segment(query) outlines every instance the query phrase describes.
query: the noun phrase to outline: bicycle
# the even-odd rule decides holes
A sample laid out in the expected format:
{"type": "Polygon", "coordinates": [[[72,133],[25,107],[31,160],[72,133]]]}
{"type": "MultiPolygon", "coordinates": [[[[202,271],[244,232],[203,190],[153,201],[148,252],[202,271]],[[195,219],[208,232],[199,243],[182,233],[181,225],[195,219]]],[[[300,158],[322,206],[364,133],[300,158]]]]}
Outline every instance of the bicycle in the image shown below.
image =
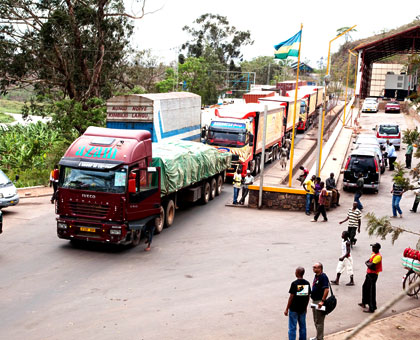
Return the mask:
{"type": "MultiPolygon", "coordinates": [[[[412,269],[408,269],[407,273],[404,275],[402,283],[403,283],[403,289],[405,290],[412,284],[418,280],[420,280],[420,275],[417,273],[412,269]]],[[[418,295],[420,291],[420,286],[417,286],[417,287],[408,291],[407,290],[407,295],[411,297],[413,296],[417,298],[418,300],[418,295]]]]}

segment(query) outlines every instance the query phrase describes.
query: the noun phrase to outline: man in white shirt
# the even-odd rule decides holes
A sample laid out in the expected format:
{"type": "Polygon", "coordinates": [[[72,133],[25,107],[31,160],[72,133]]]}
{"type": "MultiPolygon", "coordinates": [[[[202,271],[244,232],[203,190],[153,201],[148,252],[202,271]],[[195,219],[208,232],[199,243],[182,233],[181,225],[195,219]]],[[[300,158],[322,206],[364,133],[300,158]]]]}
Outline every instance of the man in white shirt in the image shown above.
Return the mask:
{"type": "Polygon", "coordinates": [[[389,144],[387,148],[388,157],[389,161],[389,170],[392,171],[394,170],[394,162],[396,161],[397,157],[396,153],[395,148],[392,144],[392,143],[388,141],[387,140],[387,144],[389,142],[389,144]]]}
{"type": "Polygon", "coordinates": [[[249,185],[253,184],[254,178],[251,174],[250,170],[247,170],[247,176],[244,178],[242,186],[242,195],[241,199],[239,203],[242,205],[244,205],[244,203],[245,199],[249,192],[249,185]]]}

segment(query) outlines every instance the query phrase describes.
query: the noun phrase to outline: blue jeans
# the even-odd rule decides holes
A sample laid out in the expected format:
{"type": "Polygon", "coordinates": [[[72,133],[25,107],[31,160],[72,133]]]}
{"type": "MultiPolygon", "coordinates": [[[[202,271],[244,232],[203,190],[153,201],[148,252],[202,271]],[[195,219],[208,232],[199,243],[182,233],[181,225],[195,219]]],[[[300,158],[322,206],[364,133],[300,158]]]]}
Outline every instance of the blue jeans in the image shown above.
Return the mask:
{"type": "Polygon", "coordinates": [[[299,340],[306,340],[306,313],[299,313],[289,310],[289,325],[288,336],[289,340],[295,340],[296,338],[296,334],[297,322],[299,325],[299,340]]]}
{"type": "Polygon", "coordinates": [[[360,210],[364,209],[363,208],[363,206],[360,201],[360,197],[363,195],[359,193],[356,193],[354,197],[354,202],[358,203],[357,204],[357,208],[360,210]]]}
{"type": "Polygon", "coordinates": [[[233,204],[237,204],[238,203],[237,200],[239,193],[240,188],[233,187],[234,191],[233,204]]]}
{"type": "Polygon", "coordinates": [[[306,196],[306,213],[309,213],[310,211],[310,206],[312,201],[314,197],[314,195],[312,194],[307,193],[306,196]]]}
{"type": "Polygon", "coordinates": [[[399,204],[401,200],[402,196],[397,195],[393,195],[392,200],[392,206],[393,216],[397,217],[397,211],[401,216],[402,214],[402,212],[400,208],[399,204]]]}

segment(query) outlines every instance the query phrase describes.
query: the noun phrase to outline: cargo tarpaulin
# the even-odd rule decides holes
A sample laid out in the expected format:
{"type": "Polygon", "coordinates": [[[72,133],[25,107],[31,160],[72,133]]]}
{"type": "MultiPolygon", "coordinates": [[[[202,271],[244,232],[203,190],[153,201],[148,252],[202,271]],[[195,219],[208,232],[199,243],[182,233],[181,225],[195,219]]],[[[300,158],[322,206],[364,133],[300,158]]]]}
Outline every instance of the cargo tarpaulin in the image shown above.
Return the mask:
{"type": "Polygon", "coordinates": [[[152,156],[153,154],[152,166],[161,168],[161,194],[165,195],[179,190],[225,170],[230,167],[231,157],[231,153],[221,153],[214,148],[197,142],[184,141],[166,141],[152,144],[152,156]]]}

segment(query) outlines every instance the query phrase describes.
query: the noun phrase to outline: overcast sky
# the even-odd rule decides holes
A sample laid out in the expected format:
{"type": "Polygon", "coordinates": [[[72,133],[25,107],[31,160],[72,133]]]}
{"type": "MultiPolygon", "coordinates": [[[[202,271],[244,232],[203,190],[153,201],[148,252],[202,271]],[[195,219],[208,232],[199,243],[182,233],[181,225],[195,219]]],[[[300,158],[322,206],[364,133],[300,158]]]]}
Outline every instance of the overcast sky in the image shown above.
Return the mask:
{"type": "MultiPolygon", "coordinates": [[[[160,10],[135,22],[135,31],[133,39],[134,46],[139,49],[152,49],[153,54],[162,58],[165,63],[176,59],[177,53],[177,48],[189,38],[182,30],[183,26],[192,24],[195,19],[206,13],[219,14],[227,17],[230,24],[240,30],[249,30],[254,41],[253,46],[247,46],[242,49],[245,60],[250,60],[256,57],[273,55],[274,45],[286,40],[299,31],[301,22],[303,25],[301,55],[301,60],[309,59],[311,66],[316,67],[319,59],[328,55],[328,42],[336,36],[336,30],[341,27],[357,25],[357,32],[353,32],[351,37],[355,40],[368,37],[385,29],[389,30],[411,22],[420,14],[420,0],[354,0],[350,1],[336,0],[302,0],[298,1],[288,0],[185,0],[146,0],[146,11],[160,10]]],[[[340,44],[344,43],[344,36],[332,43],[332,52],[336,51],[340,44]]],[[[134,4],[134,0],[127,0],[129,4],[134,4]]]]}

